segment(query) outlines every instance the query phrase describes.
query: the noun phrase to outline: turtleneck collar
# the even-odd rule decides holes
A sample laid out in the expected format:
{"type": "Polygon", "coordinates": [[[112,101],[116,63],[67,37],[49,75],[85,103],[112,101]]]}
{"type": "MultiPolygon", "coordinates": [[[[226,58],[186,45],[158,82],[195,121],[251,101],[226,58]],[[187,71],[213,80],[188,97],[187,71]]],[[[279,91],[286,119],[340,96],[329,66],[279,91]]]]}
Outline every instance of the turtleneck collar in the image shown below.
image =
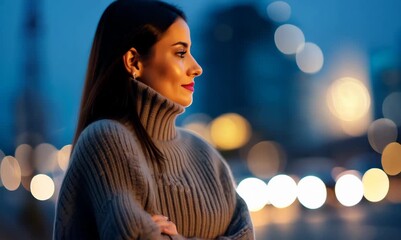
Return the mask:
{"type": "Polygon", "coordinates": [[[184,107],[170,100],[163,96],[153,89],[147,85],[137,80],[130,79],[133,83],[134,90],[137,94],[137,107],[138,115],[142,124],[151,138],[157,140],[171,140],[175,138],[177,134],[176,126],[175,125],[175,121],[178,115],[184,112],[184,107]]]}

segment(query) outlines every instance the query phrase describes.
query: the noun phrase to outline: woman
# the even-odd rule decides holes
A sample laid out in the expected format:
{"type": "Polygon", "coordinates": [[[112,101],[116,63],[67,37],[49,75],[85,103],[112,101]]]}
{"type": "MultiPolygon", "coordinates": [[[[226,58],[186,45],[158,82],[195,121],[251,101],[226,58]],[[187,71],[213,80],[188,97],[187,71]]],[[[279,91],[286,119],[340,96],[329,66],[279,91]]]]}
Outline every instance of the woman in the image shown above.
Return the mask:
{"type": "Polygon", "coordinates": [[[202,74],[202,70],[189,51],[191,43],[189,30],[183,12],[168,4],[151,0],[116,0],[105,10],[98,25],[91,52],[70,165],[60,191],[56,213],[54,233],[54,239],[253,239],[254,235],[249,213],[243,200],[236,194],[230,170],[218,152],[198,137],[175,126],[175,118],[191,104],[194,87],[194,78],[202,74]]]}

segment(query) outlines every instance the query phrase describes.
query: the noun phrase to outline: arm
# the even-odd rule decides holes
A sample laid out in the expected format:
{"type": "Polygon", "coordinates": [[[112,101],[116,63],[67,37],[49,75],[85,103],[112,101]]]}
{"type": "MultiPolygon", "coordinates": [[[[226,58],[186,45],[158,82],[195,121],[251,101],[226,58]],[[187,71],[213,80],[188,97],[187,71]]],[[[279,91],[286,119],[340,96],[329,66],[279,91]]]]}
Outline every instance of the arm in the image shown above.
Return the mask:
{"type": "Polygon", "coordinates": [[[248,208],[244,200],[240,197],[236,191],[236,185],[230,169],[228,165],[225,160],[221,156],[220,167],[219,165],[220,171],[220,178],[222,182],[226,189],[233,189],[235,196],[235,209],[229,226],[226,232],[222,237],[218,238],[219,240],[236,239],[250,240],[255,238],[254,233],[253,225],[250,216],[248,208]]]}
{"type": "MultiPolygon", "coordinates": [[[[236,193],[236,207],[231,222],[224,235],[216,238],[216,240],[251,240],[255,239],[253,227],[252,223],[247,206],[243,199],[236,193]]],[[[173,236],[169,236],[174,240],[186,240],[184,239],[193,240],[203,240],[200,238],[186,238],[180,235],[173,236]]]]}
{"type": "Polygon", "coordinates": [[[248,240],[253,239],[255,238],[254,233],[253,226],[246,203],[244,201],[237,193],[236,195],[236,207],[234,212],[233,217],[227,230],[224,236],[218,238],[219,240],[234,239],[244,239],[248,240]]]}
{"type": "MultiPolygon", "coordinates": [[[[216,150],[211,148],[214,153],[211,155],[215,156],[213,163],[215,166],[216,173],[220,179],[220,183],[224,190],[225,196],[221,196],[231,201],[234,207],[232,215],[231,220],[224,234],[214,239],[219,240],[251,240],[255,239],[253,226],[247,206],[243,199],[236,193],[236,189],[235,182],[230,169],[227,163],[222,157],[216,150]]],[[[201,240],[201,238],[186,238],[182,236],[178,235],[176,236],[172,236],[172,239],[179,240],[186,239],[197,240],[201,240]]]]}
{"type": "Polygon", "coordinates": [[[148,203],[149,187],[145,176],[146,172],[142,171],[144,168],[139,160],[137,145],[132,135],[120,124],[110,121],[102,121],[84,132],[76,144],[73,157],[72,167],[76,167],[83,177],[83,181],[82,185],[88,196],[96,221],[98,232],[100,239],[162,239],[162,237],[159,226],[153,221],[150,214],[144,210],[148,203]]]}

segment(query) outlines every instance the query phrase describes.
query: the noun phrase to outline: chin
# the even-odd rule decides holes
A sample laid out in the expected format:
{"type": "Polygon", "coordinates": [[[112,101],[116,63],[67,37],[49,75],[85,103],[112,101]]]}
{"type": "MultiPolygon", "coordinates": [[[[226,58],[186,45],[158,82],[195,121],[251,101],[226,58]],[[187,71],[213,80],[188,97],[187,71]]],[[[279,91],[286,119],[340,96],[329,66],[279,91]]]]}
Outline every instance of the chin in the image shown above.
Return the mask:
{"type": "Polygon", "coordinates": [[[177,103],[186,108],[187,107],[189,107],[192,103],[192,99],[189,100],[177,101],[177,103]]]}

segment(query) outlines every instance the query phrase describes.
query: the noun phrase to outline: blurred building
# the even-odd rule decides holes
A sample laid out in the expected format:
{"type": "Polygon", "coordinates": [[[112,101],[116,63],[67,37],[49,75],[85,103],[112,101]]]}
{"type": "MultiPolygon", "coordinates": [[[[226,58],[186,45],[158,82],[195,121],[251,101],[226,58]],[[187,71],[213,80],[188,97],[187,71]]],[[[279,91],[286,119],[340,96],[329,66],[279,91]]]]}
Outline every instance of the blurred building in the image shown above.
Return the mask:
{"type": "Polygon", "coordinates": [[[254,133],[262,139],[268,139],[277,141],[290,148],[294,145],[292,135],[296,135],[299,127],[299,117],[298,106],[303,99],[300,95],[298,83],[295,78],[298,73],[294,60],[280,53],[277,49],[274,42],[274,31],[277,26],[266,17],[260,15],[255,5],[240,4],[232,6],[213,12],[203,35],[203,45],[204,51],[200,60],[205,70],[199,84],[200,94],[194,102],[199,105],[198,109],[214,118],[223,113],[232,112],[238,113],[245,117],[250,122],[254,133]]]}

